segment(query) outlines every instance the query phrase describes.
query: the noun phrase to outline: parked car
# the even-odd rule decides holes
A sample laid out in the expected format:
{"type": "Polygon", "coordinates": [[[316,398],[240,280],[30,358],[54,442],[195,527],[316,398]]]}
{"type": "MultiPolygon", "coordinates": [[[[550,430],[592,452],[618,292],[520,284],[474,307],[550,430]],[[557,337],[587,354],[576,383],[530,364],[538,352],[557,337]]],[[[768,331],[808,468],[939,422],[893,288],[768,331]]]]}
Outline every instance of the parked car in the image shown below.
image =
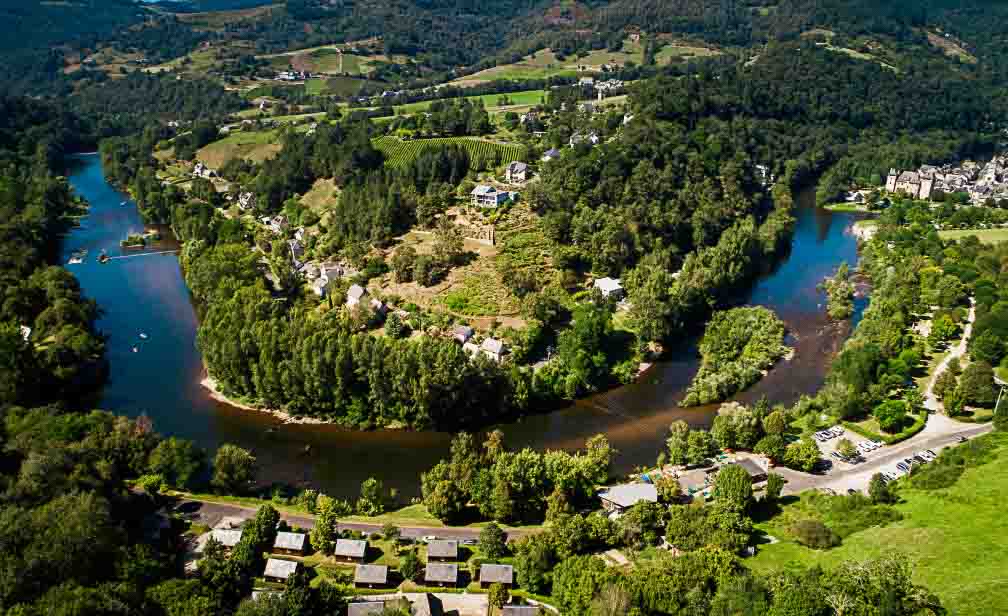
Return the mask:
{"type": "Polygon", "coordinates": [[[899,470],[905,473],[909,472],[910,468],[906,463],[902,462],[901,462],[896,465],[899,470]]]}
{"type": "Polygon", "coordinates": [[[960,435],[957,439],[957,442],[962,443],[967,441],[968,440],[967,437],[963,436],[960,435]]]}
{"type": "Polygon", "coordinates": [[[924,451],[937,459],[937,455],[933,450],[927,449],[927,450],[924,451]]]}

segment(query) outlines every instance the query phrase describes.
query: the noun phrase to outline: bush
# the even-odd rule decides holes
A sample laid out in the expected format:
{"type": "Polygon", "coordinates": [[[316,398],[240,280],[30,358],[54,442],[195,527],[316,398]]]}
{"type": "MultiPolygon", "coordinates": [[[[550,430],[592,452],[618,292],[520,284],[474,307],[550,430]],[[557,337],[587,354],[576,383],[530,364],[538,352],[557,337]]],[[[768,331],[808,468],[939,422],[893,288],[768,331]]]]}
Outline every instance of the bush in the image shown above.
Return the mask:
{"type": "Polygon", "coordinates": [[[828,549],[836,546],[840,544],[840,538],[821,521],[810,519],[798,521],[792,525],[790,532],[799,543],[813,549],[828,549]]]}
{"type": "Polygon", "coordinates": [[[899,431],[908,421],[908,417],[905,402],[901,400],[888,400],[875,408],[873,415],[878,422],[882,430],[891,434],[899,431]]]}

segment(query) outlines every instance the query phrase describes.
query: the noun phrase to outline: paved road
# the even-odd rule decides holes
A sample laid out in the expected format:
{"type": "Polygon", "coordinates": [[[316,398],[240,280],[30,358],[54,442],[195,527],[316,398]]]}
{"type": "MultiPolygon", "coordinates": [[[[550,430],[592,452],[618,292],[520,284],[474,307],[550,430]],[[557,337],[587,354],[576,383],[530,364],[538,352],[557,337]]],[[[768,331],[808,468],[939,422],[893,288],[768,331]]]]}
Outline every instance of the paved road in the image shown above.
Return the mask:
{"type": "Polygon", "coordinates": [[[781,467],[775,468],[773,472],[781,474],[788,481],[783,492],[787,494],[794,494],[810,488],[831,488],[839,494],[845,493],[847,489],[866,491],[872,476],[876,473],[893,467],[898,462],[923,449],[931,449],[935,451],[957,444],[960,435],[970,439],[993,430],[992,424],[971,424],[959,422],[939,414],[934,414],[929,417],[927,425],[920,433],[905,441],[892,445],[888,445],[866,455],[865,461],[855,465],[836,463],[831,471],[823,474],[809,474],[781,467]]]}
{"type": "MultiPolygon", "coordinates": [[[[257,507],[243,505],[219,503],[192,499],[180,499],[175,506],[176,511],[185,515],[195,522],[214,527],[226,518],[235,518],[248,519],[254,517],[257,507]]],[[[477,528],[447,527],[400,526],[401,536],[407,538],[420,538],[426,536],[434,536],[445,539],[477,540],[481,529],[477,528]]],[[[315,517],[307,514],[292,514],[281,512],[281,518],[291,525],[310,530],[315,524],[315,517]]],[[[348,522],[340,522],[339,530],[349,530],[367,533],[381,533],[383,524],[348,522]]],[[[506,532],[509,539],[515,539],[540,531],[536,529],[511,529],[506,532]]]]}

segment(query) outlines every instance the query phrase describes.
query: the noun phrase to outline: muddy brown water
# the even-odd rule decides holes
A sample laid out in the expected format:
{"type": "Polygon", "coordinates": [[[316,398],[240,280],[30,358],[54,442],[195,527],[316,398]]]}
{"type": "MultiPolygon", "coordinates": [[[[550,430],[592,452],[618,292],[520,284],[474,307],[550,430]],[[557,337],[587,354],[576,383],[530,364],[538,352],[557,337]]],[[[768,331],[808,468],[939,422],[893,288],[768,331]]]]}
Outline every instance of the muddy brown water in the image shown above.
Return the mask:
{"type": "MultiPolygon", "coordinates": [[[[144,227],[134,203],[104,180],[98,154],[76,156],[68,176],[76,191],[91,202],[91,212],[63,243],[63,263],[75,249],[89,249],[85,263],[67,266],[104,311],[98,326],[109,336],[110,380],[101,393],[98,407],[130,416],[149,415],[160,433],[191,439],[210,449],[228,441],[254,450],[261,464],[261,479],[311,485],[343,498],[357,495],[362,480],[374,475],[405,498],[419,494],[419,475],[446,454],[451,437],[449,433],[392,431],[357,432],[326,425],[283,425],[270,415],[241,410],[212,400],[198,383],[205,376],[196,343],[196,317],[175,254],[148,254],[178,248],[169,238],[138,253],[144,255],[97,264],[97,256],[103,248],[113,257],[126,255],[117,242],[144,227]]],[[[796,230],[789,255],[755,284],[741,302],[772,307],[787,324],[795,357],[777,364],[763,380],[737,398],[749,402],[766,394],[772,402],[789,403],[820,388],[831,358],[850,331],[851,323],[832,324],[824,317],[824,297],[815,286],[842,262],[856,263],[856,241],[849,230],[857,215],[833,213],[815,207],[812,190],[799,194],[796,230]]],[[[615,471],[624,472],[655,462],[671,422],[682,419],[697,427],[709,426],[718,405],[684,409],[676,406],[698,366],[695,339],[685,339],[672,348],[668,358],[652,367],[637,383],[594,395],[564,408],[500,426],[510,448],[577,449],[593,434],[605,433],[616,450],[615,471]]],[[[858,298],[855,323],[868,300],[858,298]]]]}

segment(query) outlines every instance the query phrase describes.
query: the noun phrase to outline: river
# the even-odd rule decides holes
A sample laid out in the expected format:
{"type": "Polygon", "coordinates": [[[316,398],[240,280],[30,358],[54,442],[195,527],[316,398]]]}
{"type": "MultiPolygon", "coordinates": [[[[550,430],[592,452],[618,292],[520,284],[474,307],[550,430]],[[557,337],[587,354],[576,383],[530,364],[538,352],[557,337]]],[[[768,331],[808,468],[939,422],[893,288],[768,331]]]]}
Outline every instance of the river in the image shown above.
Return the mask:
{"type": "MultiPolygon", "coordinates": [[[[228,441],[253,450],[261,463],[261,479],[308,484],[344,498],[356,495],[361,481],[374,475],[405,498],[419,494],[419,474],[446,454],[451,437],[449,433],[390,431],[357,432],[321,425],[283,425],[271,415],[240,410],[212,399],[200,385],[204,372],[196,342],[196,316],[174,252],[179,246],[169,238],[141,251],[119,249],[119,240],[145,227],[133,201],[104,181],[98,154],[75,156],[67,173],[71,184],[92,205],[89,213],[64,241],[61,257],[66,264],[72,251],[85,248],[90,252],[83,263],[67,266],[103,310],[97,326],[108,336],[109,381],[101,392],[97,407],[133,417],[146,414],[160,433],[191,439],[209,450],[228,441]],[[104,265],[96,261],[102,249],[114,258],[104,265]]],[[[815,286],[842,262],[856,263],[856,242],[849,230],[856,216],[816,209],[812,190],[800,193],[796,213],[798,220],[790,254],[779,266],[756,282],[745,302],[773,308],[789,327],[789,342],[796,350],[793,360],[781,362],[758,384],[738,398],[749,402],[765,394],[774,402],[789,403],[820,388],[830,359],[849,332],[850,324],[830,324],[824,315],[824,297],[815,286]]],[[[699,365],[694,341],[685,339],[669,360],[656,364],[638,383],[599,394],[552,413],[530,416],[502,427],[508,447],[576,449],[595,433],[605,433],[618,452],[614,466],[617,473],[655,462],[669,424],[681,418],[696,426],[709,426],[717,406],[681,409],[676,404],[699,365]]],[[[856,321],[867,301],[857,300],[856,321]]]]}

